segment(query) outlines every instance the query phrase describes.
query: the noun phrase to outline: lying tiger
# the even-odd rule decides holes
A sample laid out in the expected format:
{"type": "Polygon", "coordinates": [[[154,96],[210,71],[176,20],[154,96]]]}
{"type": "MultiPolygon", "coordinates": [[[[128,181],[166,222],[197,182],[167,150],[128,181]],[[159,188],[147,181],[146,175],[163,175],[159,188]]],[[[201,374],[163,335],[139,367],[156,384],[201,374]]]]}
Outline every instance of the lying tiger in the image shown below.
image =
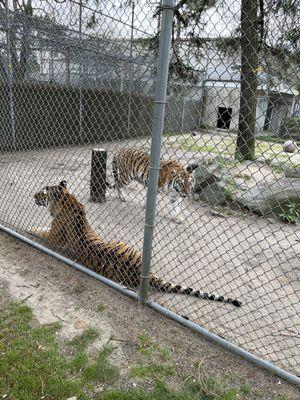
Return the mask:
{"type": "MultiPolygon", "coordinates": [[[[138,287],[140,282],[141,258],[141,254],[126,244],[118,241],[104,241],[91,227],[88,222],[86,214],[85,207],[77,200],[75,196],[68,191],[66,181],[62,181],[56,186],[47,186],[34,195],[35,205],[48,207],[53,218],[50,229],[45,231],[34,227],[30,232],[48,241],[55,246],[63,246],[75,256],[77,261],[94,271],[110,279],[132,288],[138,287]]],[[[211,294],[169,283],[151,274],[150,279],[150,286],[157,290],[160,290],[167,293],[176,293],[188,295],[203,299],[233,304],[236,308],[242,306],[240,301],[222,296],[211,294]]]]}
{"type": "MultiPolygon", "coordinates": [[[[107,182],[108,187],[117,189],[120,201],[127,201],[121,190],[132,181],[134,180],[142,184],[146,187],[148,183],[150,163],[150,156],[141,150],[132,148],[130,149],[123,149],[113,156],[112,169],[114,180],[113,186],[107,182]]],[[[174,222],[182,222],[180,215],[181,209],[180,205],[181,199],[187,196],[191,193],[194,179],[191,174],[198,166],[198,164],[192,164],[185,169],[178,160],[160,160],[160,166],[158,184],[158,190],[166,189],[170,192],[172,209],[171,215],[174,222]]]]}

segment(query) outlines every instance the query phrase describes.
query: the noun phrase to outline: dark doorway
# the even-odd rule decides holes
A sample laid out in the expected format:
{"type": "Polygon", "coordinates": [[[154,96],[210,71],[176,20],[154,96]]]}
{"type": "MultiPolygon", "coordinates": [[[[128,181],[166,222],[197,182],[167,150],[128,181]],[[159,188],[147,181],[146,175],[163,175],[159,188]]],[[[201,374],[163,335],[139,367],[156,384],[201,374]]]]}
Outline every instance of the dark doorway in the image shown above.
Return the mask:
{"type": "Polygon", "coordinates": [[[224,129],[229,129],[232,116],[232,108],[219,107],[218,110],[218,115],[217,128],[224,129]]]}

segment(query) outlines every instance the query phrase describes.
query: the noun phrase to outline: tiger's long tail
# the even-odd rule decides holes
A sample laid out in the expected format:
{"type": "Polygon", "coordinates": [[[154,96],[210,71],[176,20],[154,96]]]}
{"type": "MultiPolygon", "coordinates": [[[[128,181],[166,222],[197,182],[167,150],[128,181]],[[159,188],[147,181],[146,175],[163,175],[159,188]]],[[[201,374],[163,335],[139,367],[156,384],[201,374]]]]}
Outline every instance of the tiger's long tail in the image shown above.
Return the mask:
{"type": "Polygon", "coordinates": [[[166,293],[175,293],[188,295],[207,300],[220,302],[227,303],[231,304],[237,307],[241,307],[242,303],[239,300],[204,292],[187,287],[183,287],[180,285],[174,285],[168,282],[166,282],[162,279],[155,276],[150,276],[150,286],[156,289],[166,293]]]}

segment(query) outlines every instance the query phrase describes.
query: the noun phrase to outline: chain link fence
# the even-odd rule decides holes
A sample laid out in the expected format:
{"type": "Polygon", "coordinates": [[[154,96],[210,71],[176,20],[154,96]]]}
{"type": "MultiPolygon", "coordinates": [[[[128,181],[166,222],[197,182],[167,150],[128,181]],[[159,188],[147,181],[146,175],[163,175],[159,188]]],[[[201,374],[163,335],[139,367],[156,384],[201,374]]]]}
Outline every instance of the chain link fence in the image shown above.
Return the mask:
{"type": "Polygon", "coordinates": [[[300,208],[299,30],[300,13],[297,1],[177,1],[174,8],[171,2],[134,0],[124,1],[6,1],[0,2],[0,200],[1,224],[35,240],[134,290],[139,291],[141,264],[140,250],[143,256],[142,295],[294,375],[300,376],[299,298],[300,208]],[[92,149],[105,149],[95,166],[101,201],[91,201],[91,165],[92,149]],[[150,278],[150,292],[148,270],[152,251],[151,273],[165,281],[166,286],[150,278]],[[242,301],[241,308],[225,302],[226,298],[242,301]],[[164,96],[164,72],[168,78],[166,107],[164,96]],[[144,155],[127,151],[134,148],[143,151],[144,155]],[[158,173],[160,189],[155,200],[158,173]],[[162,47],[163,57],[159,57],[159,41],[162,47]],[[63,199],[65,203],[62,211],[57,211],[63,199]],[[126,202],[120,200],[118,185],[126,202]],[[51,213],[39,205],[49,205],[51,213]],[[158,171],[158,156],[163,160],[158,171]],[[151,133],[153,137],[150,163],[151,133]]]}

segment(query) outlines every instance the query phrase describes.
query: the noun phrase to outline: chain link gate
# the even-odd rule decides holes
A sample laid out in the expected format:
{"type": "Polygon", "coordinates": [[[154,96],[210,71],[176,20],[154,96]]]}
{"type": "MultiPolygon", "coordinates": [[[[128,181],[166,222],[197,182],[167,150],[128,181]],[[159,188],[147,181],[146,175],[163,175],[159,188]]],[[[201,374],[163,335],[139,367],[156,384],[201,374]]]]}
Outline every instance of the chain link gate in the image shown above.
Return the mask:
{"type": "MultiPolygon", "coordinates": [[[[82,264],[82,257],[75,250],[84,235],[78,227],[75,235],[56,241],[42,240],[34,229],[49,229],[53,217],[45,208],[36,206],[33,196],[45,187],[66,180],[68,189],[85,208],[88,224],[100,235],[101,251],[94,254],[99,259],[111,252],[104,275],[128,287],[128,275],[115,277],[113,263],[118,264],[118,240],[127,244],[130,249],[143,250],[142,288],[140,298],[149,299],[289,373],[298,382],[300,360],[299,315],[300,186],[299,43],[299,6],[297,2],[241,1],[178,1],[173,8],[173,1],[52,1],[6,2],[0,2],[1,53],[0,112],[0,206],[2,230],[10,229],[82,264]],[[146,189],[139,182],[131,182],[122,190],[127,202],[120,202],[116,188],[106,187],[106,201],[91,201],[91,150],[102,148],[107,152],[107,169],[99,174],[113,186],[112,159],[120,150],[136,148],[149,153],[152,145],[146,225],[145,220],[146,189]],[[176,160],[186,169],[192,165],[193,189],[186,197],[170,197],[168,190],[158,191],[156,199],[159,160],[176,160]],[[152,273],[168,282],[186,288],[185,295],[148,288],[150,260],[152,273]],[[212,300],[210,294],[241,300],[242,308],[212,300]],[[191,288],[198,292],[197,296],[189,295],[191,288]],[[165,89],[167,97],[164,117],[165,89]],[[171,51],[168,65],[167,49],[171,51]]],[[[100,273],[99,262],[86,258],[86,265],[100,273]]],[[[67,224],[78,217],[74,210],[62,223],[67,224]]],[[[136,254],[131,254],[129,261],[135,259],[136,254]]]]}

